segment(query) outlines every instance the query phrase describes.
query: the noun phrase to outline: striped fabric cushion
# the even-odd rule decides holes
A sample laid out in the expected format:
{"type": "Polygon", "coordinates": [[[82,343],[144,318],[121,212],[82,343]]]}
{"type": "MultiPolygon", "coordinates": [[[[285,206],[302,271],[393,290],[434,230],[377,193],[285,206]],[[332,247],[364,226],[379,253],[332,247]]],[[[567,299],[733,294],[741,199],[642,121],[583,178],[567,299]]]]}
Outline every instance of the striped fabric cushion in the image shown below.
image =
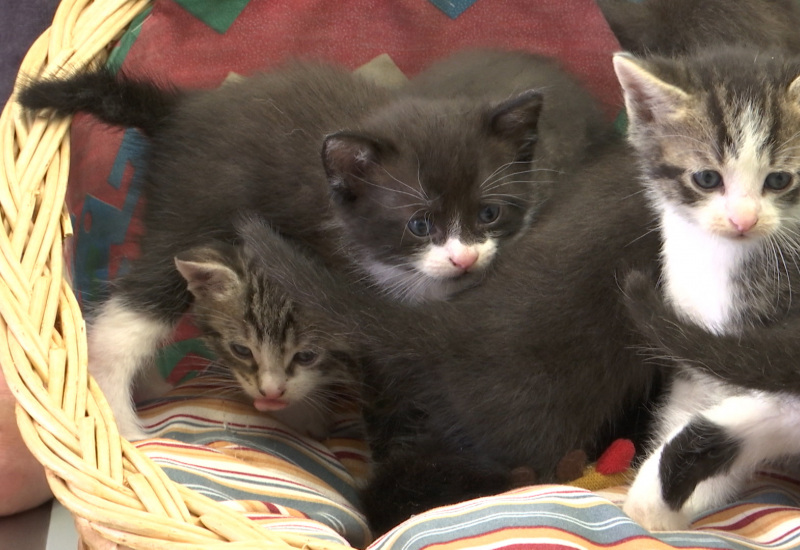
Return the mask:
{"type": "Polygon", "coordinates": [[[366,477],[368,457],[358,413],[353,406],[343,406],[336,414],[336,421],[330,437],[323,443],[298,435],[267,414],[260,413],[237,392],[238,385],[229,378],[201,375],[180,385],[163,398],[139,404],[139,413],[151,438],[137,442],[137,446],[164,469],[170,478],[215,500],[225,502],[272,529],[289,530],[296,534],[312,534],[330,540],[362,547],[371,539],[364,517],[358,511],[357,487],[366,477]]]}
{"type": "MultiPolygon", "coordinates": [[[[267,414],[259,413],[237,395],[231,380],[203,374],[180,385],[163,398],[143,403],[139,410],[152,437],[136,445],[163,468],[171,478],[236,509],[267,528],[363,548],[372,539],[358,505],[357,489],[368,477],[368,455],[357,413],[351,405],[340,408],[331,437],[321,443],[295,434],[267,414]]],[[[433,510],[416,516],[371,544],[370,550],[397,550],[463,548],[604,548],[682,548],[779,549],[800,548],[800,473],[790,475],[771,470],[759,472],[736,502],[697,518],[689,532],[649,533],[628,518],[619,508],[625,494],[624,485],[596,492],[576,487],[551,485],[537,486],[433,510]]]]}
{"type": "Polygon", "coordinates": [[[563,549],[723,549],[800,549],[800,480],[787,478],[774,472],[762,472],[743,495],[743,501],[732,504],[697,519],[690,531],[650,533],[627,517],[618,506],[625,494],[624,487],[600,493],[593,493],[583,489],[551,485],[525,488],[494,497],[484,498],[434,510],[410,519],[373,543],[369,550],[395,550],[468,548],[494,549],[531,548],[552,550],[563,549]]]}

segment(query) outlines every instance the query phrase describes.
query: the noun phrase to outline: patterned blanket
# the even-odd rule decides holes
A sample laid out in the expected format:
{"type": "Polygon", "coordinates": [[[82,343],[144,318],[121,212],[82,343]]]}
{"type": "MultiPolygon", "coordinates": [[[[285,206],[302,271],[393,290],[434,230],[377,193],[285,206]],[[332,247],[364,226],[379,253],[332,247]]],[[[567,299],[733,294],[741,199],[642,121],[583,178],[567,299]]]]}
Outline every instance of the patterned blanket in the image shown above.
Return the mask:
{"type": "MultiPolygon", "coordinates": [[[[330,439],[320,443],[297,435],[224,388],[230,383],[207,375],[195,376],[210,359],[187,319],[159,357],[160,370],[178,386],[163,399],[140,403],[140,412],[152,437],[136,445],[162,466],[171,478],[226,504],[269,528],[372,549],[476,547],[495,548],[800,548],[800,475],[767,471],[760,473],[734,503],[697,519],[689,532],[650,534],[626,517],[617,506],[624,495],[624,485],[596,492],[571,486],[537,486],[435,510],[414,517],[374,543],[359,508],[357,488],[368,476],[368,456],[355,409],[343,406],[330,439]]],[[[334,2],[319,0],[161,0],[139,17],[115,46],[109,62],[126,73],[184,87],[215,87],[231,72],[247,75],[291,58],[328,60],[355,69],[379,57],[381,63],[410,77],[431,61],[461,48],[485,46],[521,49],[556,57],[598,96],[611,119],[620,111],[620,96],[609,58],[619,47],[593,0],[354,0],[334,2]]],[[[87,308],[105,294],[108,280],[127,269],[127,262],[137,254],[144,139],[136,130],[108,128],[87,116],[77,116],[72,127],[72,168],[68,198],[76,231],[71,266],[76,293],[87,308]]]]}

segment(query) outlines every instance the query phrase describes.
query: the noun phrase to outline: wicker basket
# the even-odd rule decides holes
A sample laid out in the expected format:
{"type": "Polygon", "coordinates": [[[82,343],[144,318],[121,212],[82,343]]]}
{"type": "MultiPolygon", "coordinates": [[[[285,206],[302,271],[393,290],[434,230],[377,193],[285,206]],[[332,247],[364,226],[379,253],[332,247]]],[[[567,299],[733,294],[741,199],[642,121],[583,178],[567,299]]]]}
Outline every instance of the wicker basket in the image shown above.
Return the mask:
{"type": "MultiPolygon", "coordinates": [[[[29,117],[20,111],[13,95],[0,116],[2,157],[0,211],[5,231],[0,238],[0,274],[5,282],[0,307],[0,364],[17,402],[17,421],[26,444],[46,469],[49,483],[57,499],[74,514],[84,548],[102,549],[119,548],[184,550],[226,548],[237,549],[348,548],[310,538],[270,532],[230,509],[169,480],[162,470],[119,435],[109,408],[95,381],[88,376],[84,321],[64,271],[63,246],[73,231],[64,204],[70,160],[69,122],[29,117]]],[[[119,36],[133,18],[149,5],[147,0],[63,0],[50,27],[33,45],[21,65],[20,78],[67,73],[107,58],[110,43],[119,36]]]]}

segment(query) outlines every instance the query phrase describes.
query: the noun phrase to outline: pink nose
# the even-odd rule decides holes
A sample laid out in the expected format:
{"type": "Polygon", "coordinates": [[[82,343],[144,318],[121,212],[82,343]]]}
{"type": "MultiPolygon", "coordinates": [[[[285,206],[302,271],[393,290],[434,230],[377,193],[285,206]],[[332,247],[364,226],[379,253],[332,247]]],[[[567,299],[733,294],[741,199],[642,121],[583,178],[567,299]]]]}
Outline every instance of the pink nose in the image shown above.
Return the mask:
{"type": "Polygon", "coordinates": [[[279,399],[284,395],[286,390],[285,387],[272,387],[270,388],[263,388],[259,389],[259,393],[268,399],[279,399]]]}
{"type": "Polygon", "coordinates": [[[729,222],[738,230],[741,235],[749,231],[757,224],[758,220],[758,216],[741,216],[737,217],[730,217],[729,222]]]}
{"type": "Polygon", "coordinates": [[[464,270],[468,269],[475,264],[478,258],[478,253],[472,249],[467,248],[451,253],[450,260],[452,264],[464,270]]]}

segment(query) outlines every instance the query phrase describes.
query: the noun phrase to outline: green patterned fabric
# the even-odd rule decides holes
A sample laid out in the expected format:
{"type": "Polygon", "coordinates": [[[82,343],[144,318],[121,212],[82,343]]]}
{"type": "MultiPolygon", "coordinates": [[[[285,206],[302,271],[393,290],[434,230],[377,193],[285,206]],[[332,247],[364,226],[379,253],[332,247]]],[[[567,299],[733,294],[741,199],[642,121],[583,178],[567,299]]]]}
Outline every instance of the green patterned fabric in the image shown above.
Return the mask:
{"type": "Polygon", "coordinates": [[[173,0],[197,18],[216,31],[221,34],[226,32],[248,4],[250,0],[173,0]]]}
{"type": "Polygon", "coordinates": [[[107,62],[107,66],[116,73],[124,61],[127,54],[139,35],[145,20],[151,12],[152,6],[146,9],[135,18],[133,20],[127,30],[112,51],[107,62]]]}

